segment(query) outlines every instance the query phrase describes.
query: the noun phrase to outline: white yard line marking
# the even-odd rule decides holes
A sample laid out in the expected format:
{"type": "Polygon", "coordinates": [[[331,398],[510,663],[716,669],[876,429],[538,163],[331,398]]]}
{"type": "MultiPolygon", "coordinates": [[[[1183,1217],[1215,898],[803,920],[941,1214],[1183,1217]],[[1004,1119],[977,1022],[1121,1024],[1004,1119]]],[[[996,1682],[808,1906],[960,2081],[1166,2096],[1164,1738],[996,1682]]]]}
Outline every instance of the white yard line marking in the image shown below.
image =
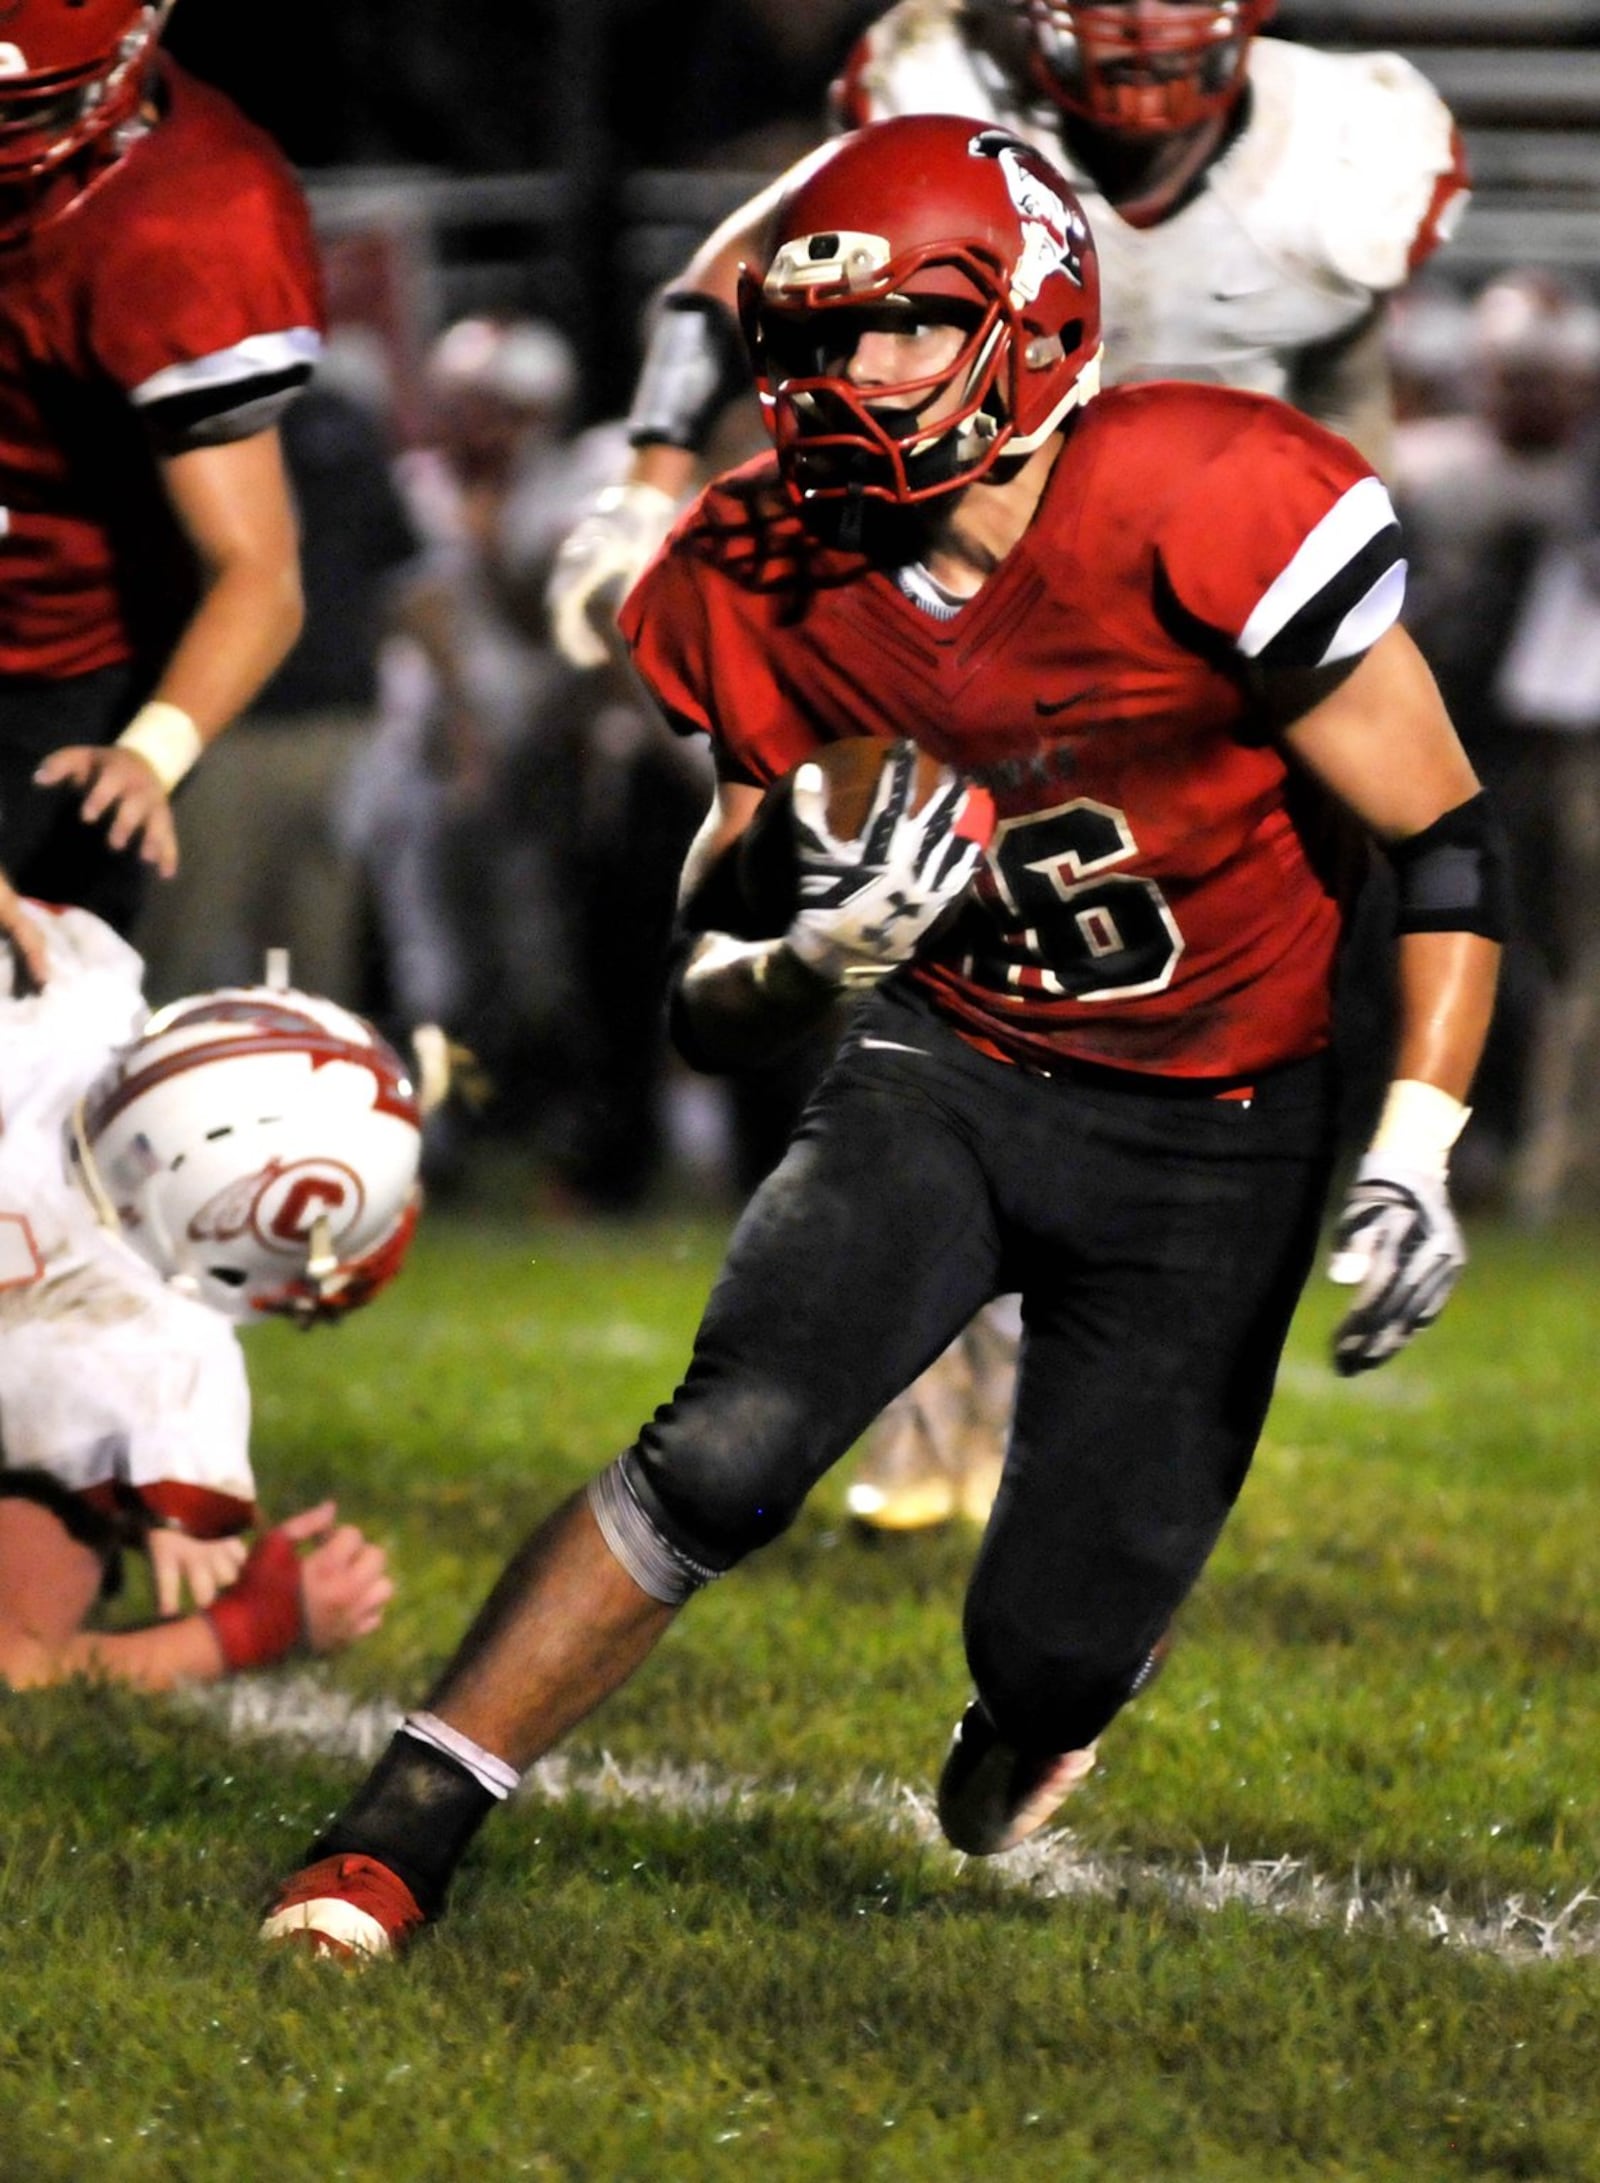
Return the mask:
{"type": "MultiPolygon", "coordinates": [[[[1309,1927],[1397,1934],[1520,1963],[1600,1955],[1600,1896],[1583,1889],[1558,1908],[1516,1895],[1471,1909],[1420,1893],[1403,1877],[1354,1873],[1342,1879],[1320,1875],[1296,1857],[1234,1861],[1225,1849],[1216,1862],[1204,1851],[1193,1865],[1100,1856],[1082,1849],[1068,1830],[1056,1830],[988,1864],[1010,1886],[1051,1897],[1113,1899],[1128,1894],[1158,1896],[1178,1909],[1203,1913],[1240,1905],[1309,1927]]],[[[348,1699],[308,1674],[226,1683],[186,1694],[181,1701],[241,1740],[275,1742],[369,1764],[380,1753],[403,1716],[399,1704],[348,1699]]],[[[635,1804],[690,1814],[725,1812],[744,1804],[798,1797],[798,1785],[727,1779],[706,1767],[674,1764],[627,1765],[607,1757],[583,1766],[557,1753],[530,1768],[517,1795],[635,1804]]],[[[858,1793],[845,1807],[936,1847],[942,1846],[930,1796],[902,1784],[878,1783],[858,1793]]]]}

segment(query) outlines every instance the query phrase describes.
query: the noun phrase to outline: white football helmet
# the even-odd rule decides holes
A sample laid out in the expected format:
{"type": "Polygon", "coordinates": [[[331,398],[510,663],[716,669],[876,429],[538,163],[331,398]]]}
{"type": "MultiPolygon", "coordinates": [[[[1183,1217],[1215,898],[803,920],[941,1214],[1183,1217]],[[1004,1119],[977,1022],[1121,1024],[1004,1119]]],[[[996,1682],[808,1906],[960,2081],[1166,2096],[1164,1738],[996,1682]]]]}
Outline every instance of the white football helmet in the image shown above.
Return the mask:
{"type": "Polygon", "coordinates": [[[308,1320],[337,1315],[364,1303],[398,1272],[413,1233],[419,1204],[420,1108],[404,1064],[368,1022],[329,1001],[290,989],[244,986],[199,995],[160,1009],[94,1082],[76,1109],[70,1131],[70,1162],[101,1218],[173,1286],[239,1321],[272,1312],[308,1320]]]}

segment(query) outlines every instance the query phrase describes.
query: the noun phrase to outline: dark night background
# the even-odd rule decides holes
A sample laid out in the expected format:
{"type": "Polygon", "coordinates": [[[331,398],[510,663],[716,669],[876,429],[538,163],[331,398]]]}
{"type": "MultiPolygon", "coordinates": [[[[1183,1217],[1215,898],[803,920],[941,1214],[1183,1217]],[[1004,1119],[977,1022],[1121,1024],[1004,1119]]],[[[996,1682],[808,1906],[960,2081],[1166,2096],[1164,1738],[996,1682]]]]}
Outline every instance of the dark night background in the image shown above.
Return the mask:
{"type": "Polygon", "coordinates": [[[487,0],[322,0],[287,0],[271,11],[239,11],[225,0],[180,0],[166,35],[170,48],[193,69],[228,90],[307,169],[350,165],[431,165],[468,173],[520,171],[561,164],[576,135],[631,165],[670,166],[734,157],[766,131],[787,127],[814,137],[827,84],[859,29],[882,9],[872,0],[528,0],[516,7],[487,0]]]}

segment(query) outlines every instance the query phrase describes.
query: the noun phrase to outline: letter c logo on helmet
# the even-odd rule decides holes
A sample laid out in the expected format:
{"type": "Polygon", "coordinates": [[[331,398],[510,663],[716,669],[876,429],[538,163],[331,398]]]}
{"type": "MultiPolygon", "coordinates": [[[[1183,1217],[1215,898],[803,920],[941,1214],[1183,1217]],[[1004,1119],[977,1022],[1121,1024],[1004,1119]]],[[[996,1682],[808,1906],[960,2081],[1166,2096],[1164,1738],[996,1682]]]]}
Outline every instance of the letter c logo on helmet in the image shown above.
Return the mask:
{"type": "Polygon", "coordinates": [[[308,1320],[362,1304],[398,1272],[413,1233],[419,1201],[420,1107],[402,1062],[367,1021],[321,997],[283,988],[235,988],[193,997],[160,1010],[90,1086],[73,1120],[71,1166],[100,1218],[178,1290],[238,1320],[281,1311],[308,1320]]]}
{"type": "Polygon", "coordinates": [[[802,505],[865,499],[910,506],[966,485],[1002,460],[1032,453],[1099,385],[1100,309],[1098,265],[1090,229],[1069,183],[1026,141],[983,122],[945,114],[888,119],[840,139],[781,202],[768,265],[741,269],[741,315],[763,409],[786,483],[802,505]],[[854,334],[888,306],[960,327],[959,351],[932,376],[868,390],[852,384],[844,368],[854,334]]]}

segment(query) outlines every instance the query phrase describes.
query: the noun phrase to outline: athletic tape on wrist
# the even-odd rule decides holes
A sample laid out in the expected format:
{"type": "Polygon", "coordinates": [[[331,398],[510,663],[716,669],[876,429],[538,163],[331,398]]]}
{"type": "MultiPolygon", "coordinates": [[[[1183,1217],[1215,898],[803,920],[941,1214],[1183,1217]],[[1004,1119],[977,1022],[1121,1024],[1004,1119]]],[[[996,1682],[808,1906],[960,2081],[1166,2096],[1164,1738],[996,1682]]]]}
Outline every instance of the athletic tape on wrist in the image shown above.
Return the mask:
{"type": "Polygon", "coordinates": [[[1391,1083],[1368,1153],[1382,1155],[1400,1165],[1443,1176],[1451,1150],[1472,1110],[1440,1088],[1420,1080],[1400,1079],[1391,1083]]]}
{"type": "Polygon", "coordinates": [[[178,706],[164,701],[152,700],[146,703],[116,739],[117,747],[132,750],[153,768],[165,792],[169,794],[190,770],[200,754],[204,744],[194,720],[178,706]]]}
{"type": "Polygon", "coordinates": [[[304,1630],[298,1555],[293,1541],[276,1532],[269,1532],[253,1549],[237,1580],[204,1611],[221,1649],[226,1667],[233,1672],[269,1665],[285,1657],[300,1643],[304,1630]]]}

